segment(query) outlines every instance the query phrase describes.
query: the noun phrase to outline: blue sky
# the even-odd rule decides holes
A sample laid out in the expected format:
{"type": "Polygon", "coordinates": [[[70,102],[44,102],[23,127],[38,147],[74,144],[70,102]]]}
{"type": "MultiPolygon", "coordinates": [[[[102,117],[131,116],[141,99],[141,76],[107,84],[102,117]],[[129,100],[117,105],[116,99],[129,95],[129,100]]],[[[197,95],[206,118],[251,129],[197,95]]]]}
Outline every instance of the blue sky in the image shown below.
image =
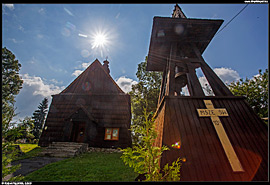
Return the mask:
{"type": "MultiPolygon", "coordinates": [[[[148,52],[152,26],[153,16],[171,17],[175,4],[7,4],[2,4],[2,47],[6,47],[13,52],[22,65],[20,73],[25,82],[20,93],[16,98],[16,104],[18,115],[15,120],[21,119],[32,114],[44,97],[59,93],[75,79],[77,75],[97,58],[101,63],[107,56],[109,61],[111,75],[124,91],[128,91],[131,85],[137,82],[136,75],[137,65],[144,60],[148,52]],[[93,48],[93,36],[100,32],[106,35],[107,43],[103,48],[93,48]]],[[[251,77],[258,74],[258,70],[268,68],[268,4],[249,4],[246,9],[229,24],[225,29],[215,36],[202,56],[224,82],[228,83],[239,78],[251,77]]],[[[246,5],[244,4],[179,4],[188,18],[219,19],[225,20],[222,27],[246,5]]]]}

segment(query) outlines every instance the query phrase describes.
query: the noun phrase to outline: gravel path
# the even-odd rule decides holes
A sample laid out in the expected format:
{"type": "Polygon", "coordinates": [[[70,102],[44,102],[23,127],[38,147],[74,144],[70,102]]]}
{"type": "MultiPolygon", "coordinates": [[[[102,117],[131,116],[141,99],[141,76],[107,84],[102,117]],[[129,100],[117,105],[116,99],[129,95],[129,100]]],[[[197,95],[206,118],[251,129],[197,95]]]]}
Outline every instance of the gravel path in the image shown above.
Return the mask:
{"type": "Polygon", "coordinates": [[[21,164],[21,168],[12,174],[7,176],[6,177],[2,179],[2,181],[6,181],[11,178],[11,177],[16,176],[20,174],[23,176],[24,176],[34,171],[43,167],[48,164],[59,161],[65,159],[65,158],[46,157],[45,157],[35,157],[33,158],[25,159],[12,162],[11,165],[14,165],[21,164]]]}

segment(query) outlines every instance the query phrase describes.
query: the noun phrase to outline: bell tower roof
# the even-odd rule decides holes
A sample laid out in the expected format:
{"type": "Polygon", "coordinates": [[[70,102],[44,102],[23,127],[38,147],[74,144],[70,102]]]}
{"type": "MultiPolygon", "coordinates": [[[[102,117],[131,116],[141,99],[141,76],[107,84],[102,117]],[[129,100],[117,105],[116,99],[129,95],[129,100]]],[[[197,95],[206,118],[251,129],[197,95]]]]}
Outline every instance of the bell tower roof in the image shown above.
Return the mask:
{"type": "Polygon", "coordinates": [[[151,34],[149,50],[146,71],[163,71],[166,67],[168,57],[169,58],[174,61],[179,60],[181,57],[196,58],[196,55],[193,51],[189,46],[192,44],[196,46],[201,54],[203,53],[216,33],[220,27],[224,20],[218,19],[209,19],[187,18],[181,9],[178,4],[176,4],[173,12],[172,17],[163,17],[155,16],[153,19],[152,34],[151,34]],[[170,55],[172,45],[177,45],[177,53],[170,55]],[[181,49],[185,54],[185,56],[179,53],[181,49]]]}
{"type": "Polygon", "coordinates": [[[176,2],[176,4],[173,11],[172,16],[174,18],[187,18],[178,4],[176,2]]]}

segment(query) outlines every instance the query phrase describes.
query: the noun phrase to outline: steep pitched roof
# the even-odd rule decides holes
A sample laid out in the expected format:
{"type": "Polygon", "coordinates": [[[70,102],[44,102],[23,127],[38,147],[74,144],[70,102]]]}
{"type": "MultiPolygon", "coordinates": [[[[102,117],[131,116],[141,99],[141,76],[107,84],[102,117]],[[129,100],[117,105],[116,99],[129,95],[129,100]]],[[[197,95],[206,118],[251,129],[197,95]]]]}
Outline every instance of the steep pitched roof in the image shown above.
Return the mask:
{"type": "Polygon", "coordinates": [[[74,80],[67,88],[63,90],[60,94],[67,93],[74,93],[83,94],[87,93],[94,94],[125,94],[121,89],[115,82],[110,75],[106,72],[101,64],[97,58],[91,65],[74,80]]]}

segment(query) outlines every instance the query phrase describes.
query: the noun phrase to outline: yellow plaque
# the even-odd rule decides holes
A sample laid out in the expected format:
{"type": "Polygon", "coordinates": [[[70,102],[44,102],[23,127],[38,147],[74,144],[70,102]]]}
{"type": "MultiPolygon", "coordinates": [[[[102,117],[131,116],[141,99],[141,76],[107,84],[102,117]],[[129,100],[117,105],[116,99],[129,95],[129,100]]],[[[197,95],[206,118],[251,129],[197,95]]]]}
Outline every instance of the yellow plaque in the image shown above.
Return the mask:
{"type": "Polygon", "coordinates": [[[227,109],[197,109],[199,116],[202,117],[217,116],[229,116],[226,110],[227,109]]]}

